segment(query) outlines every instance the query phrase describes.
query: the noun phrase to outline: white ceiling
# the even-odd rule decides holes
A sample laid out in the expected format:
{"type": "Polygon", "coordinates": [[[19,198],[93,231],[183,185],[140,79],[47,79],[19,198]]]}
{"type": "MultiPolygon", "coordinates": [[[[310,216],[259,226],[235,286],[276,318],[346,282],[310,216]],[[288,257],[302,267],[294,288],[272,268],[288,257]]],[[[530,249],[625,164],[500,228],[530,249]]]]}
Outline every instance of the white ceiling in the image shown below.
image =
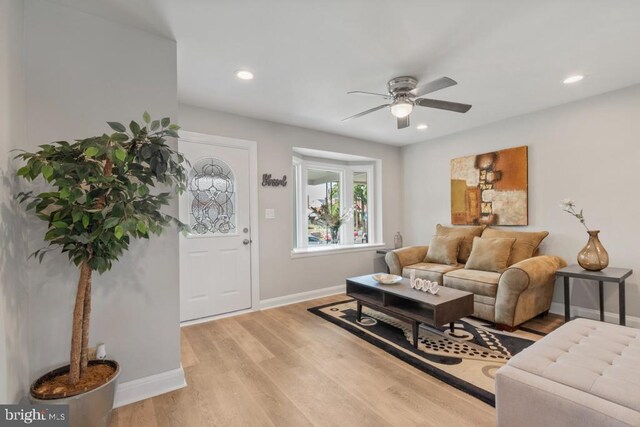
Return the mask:
{"type": "Polygon", "coordinates": [[[640,0],[419,0],[411,1],[389,0],[215,0],[51,0],[176,39],[178,48],[178,88],[183,103],[385,143],[401,145],[425,140],[627,86],[640,83],[640,0]],[[411,115],[412,127],[398,131],[389,110],[381,110],[363,118],[343,123],[341,119],[380,104],[379,99],[345,94],[350,90],[384,92],[386,80],[399,75],[411,75],[423,82],[445,75],[457,80],[459,85],[431,94],[435,98],[474,104],[466,115],[417,107],[411,115]],[[249,82],[238,81],[233,74],[239,68],[251,69],[257,78],[249,82]],[[562,84],[564,77],[578,73],[587,75],[583,81],[570,87],[562,84]],[[430,125],[426,131],[414,129],[419,122],[430,125]]]}

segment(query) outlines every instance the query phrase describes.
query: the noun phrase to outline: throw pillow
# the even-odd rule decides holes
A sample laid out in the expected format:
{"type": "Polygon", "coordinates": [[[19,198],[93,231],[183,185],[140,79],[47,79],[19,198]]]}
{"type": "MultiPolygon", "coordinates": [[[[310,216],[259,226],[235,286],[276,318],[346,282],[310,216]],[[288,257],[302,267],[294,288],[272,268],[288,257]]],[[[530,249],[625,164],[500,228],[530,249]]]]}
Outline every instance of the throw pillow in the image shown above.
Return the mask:
{"type": "Polygon", "coordinates": [[[458,255],[458,261],[461,263],[465,263],[468,259],[471,252],[474,237],[480,237],[485,229],[486,225],[475,226],[449,227],[438,224],[436,227],[436,236],[461,237],[463,238],[458,255]]]}
{"type": "Polygon", "coordinates": [[[425,258],[425,262],[441,264],[453,265],[457,264],[458,251],[463,238],[461,237],[433,236],[425,258]]]}
{"type": "Polygon", "coordinates": [[[534,232],[512,231],[491,228],[487,228],[482,234],[482,238],[515,238],[516,240],[511,252],[511,256],[508,262],[508,267],[523,260],[533,257],[537,249],[543,240],[550,234],[546,231],[534,232]]]}
{"type": "Polygon", "coordinates": [[[475,237],[473,241],[473,247],[469,258],[465,266],[465,269],[499,272],[503,271],[507,268],[510,255],[516,239],[514,238],[485,238],[475,237]]]}

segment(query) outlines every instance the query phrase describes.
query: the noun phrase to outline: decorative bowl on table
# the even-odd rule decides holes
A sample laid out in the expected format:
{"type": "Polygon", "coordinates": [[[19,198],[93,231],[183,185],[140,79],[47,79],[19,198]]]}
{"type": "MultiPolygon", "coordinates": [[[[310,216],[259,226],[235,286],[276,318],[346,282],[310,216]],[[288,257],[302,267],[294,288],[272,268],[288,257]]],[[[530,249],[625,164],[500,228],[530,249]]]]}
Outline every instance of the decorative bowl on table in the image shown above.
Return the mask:
{"type": "Polygon", "coordinates": [[[380,273],[381,274],[375,274],[371,277],[379,283],[384,284],[393,284],[397,283],[402,280],[402,277],[397,275],[380,273]]]}

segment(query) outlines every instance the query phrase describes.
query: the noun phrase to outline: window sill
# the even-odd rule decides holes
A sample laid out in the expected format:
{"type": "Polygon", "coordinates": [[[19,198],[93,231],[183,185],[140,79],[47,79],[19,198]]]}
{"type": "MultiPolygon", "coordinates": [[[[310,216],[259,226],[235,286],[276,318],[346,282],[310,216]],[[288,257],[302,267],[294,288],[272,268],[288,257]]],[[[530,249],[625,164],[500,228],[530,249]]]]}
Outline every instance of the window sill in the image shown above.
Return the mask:
{"type": "Polygon", "coordinates": [[[328,255],[332,255],[344,253],[349,253],[369,251],[376,250],[387,246],[383,243],[372,243],[368,244],[344,245],[333,245],[325,247],[318,247],[299,249],[293,249],[291,253],[291,258],[293,259],[328,255]]]}

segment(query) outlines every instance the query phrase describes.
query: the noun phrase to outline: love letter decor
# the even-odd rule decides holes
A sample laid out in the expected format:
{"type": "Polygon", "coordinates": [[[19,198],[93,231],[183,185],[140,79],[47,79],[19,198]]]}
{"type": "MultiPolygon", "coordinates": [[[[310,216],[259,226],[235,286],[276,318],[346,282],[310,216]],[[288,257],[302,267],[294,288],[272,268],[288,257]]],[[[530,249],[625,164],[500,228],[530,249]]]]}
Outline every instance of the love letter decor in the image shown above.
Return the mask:
{"type": "Polygon", "coordinates": [[[439,284],[437,282],[433,282],[426,279],[420,279],[415,277],[415,272],[411,270],[410,279],[410,284],[411,288],[425,292],[430,292],[433,296],[437,294],[440,288],[439,284]]]}
{"type": "Polygon", "coordinates": [[[269,186],[272,187],[286,187],[287,183],[287,176],[285,175],[280,179],[272,178],[272,174],[263,174],[262,179],[262,186],[265,187],[269,186]]]}

